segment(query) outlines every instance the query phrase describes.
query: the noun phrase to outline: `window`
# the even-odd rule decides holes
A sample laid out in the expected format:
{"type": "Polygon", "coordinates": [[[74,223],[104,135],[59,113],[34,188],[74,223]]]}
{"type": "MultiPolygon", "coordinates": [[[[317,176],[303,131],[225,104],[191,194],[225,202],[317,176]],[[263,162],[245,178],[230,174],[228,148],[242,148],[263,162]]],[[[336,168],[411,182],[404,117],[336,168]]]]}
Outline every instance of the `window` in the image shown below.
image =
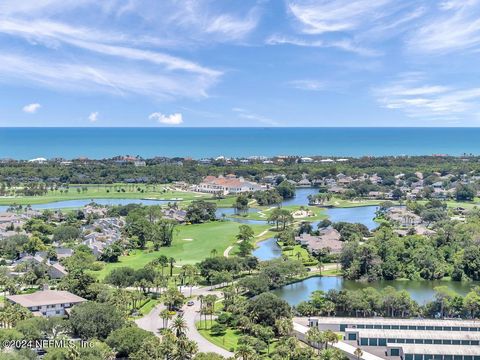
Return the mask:
{"type": "Polygon", "coordinates": [[[364,346],[368,346],[368,338],[364,338],[360,339],[360,345],[364,346]]]}
{"type": "Polygon", "coordinates": [[[370,338],[369,341],[369,345],[372,346],[376,346],[378,345],[378,341],[377,338],[370,338]]]}
{"type": "Polygon", "coordinates": [[[406,354],[405,356],[405,360],[413,360],[413,354],[406,354]]]}
{"type": "Polygon", "coordinates": [[[406,339],[406,343],[409,344],[413,344],[414,342],[414,340],[412,339],[406,339]]]}
{"type": "Polygon", "coordinates": [[[433,342],[433,340],[431,339],[425,339],[424,342],[424,344],[432,344],[433,342]]]}
{"type": "Polygon", "coordinates": [[[348,336],[348,340],[356,340],[357,338],[356,333],[349,333],[348,336]]]}
{"type": "Polygon", "coordinates": [[[390,353],[392,357],[393,356],[400,356],[400,350],[398,349],[391,349],[390,353]]]}
{"type": "Polygon", "coordinates": [[[423,356],[424,355],[419,354],[415,354],[414,356],[414,360],[422,360],[423,356]]]}

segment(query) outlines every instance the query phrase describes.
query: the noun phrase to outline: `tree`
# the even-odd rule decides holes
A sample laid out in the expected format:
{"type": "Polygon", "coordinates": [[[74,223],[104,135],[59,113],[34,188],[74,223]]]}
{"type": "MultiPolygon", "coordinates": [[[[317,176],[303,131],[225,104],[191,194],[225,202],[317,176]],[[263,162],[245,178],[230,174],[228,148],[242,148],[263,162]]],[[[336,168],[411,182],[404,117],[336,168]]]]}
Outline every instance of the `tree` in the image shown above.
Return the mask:
{"type": "Polygon", "coordinates": [[[174,288],[170,288],[165,291],[163,295],[164,299],[164,303],[170,311],[183,305],[185,301],[185,297],[184,296],[178,289],[174,288]]]}
{"type": "Polygon", "coordinates": [[[271,293],[267,292],[268,293],[263,293],[249,300],[246,307],[246,311],[254,322],[260,324],[267,326],[274,326],[276,320],[281,317],[290,316],[291,312],[291,309],[287,302],[271,293]]]}
{"type": "Polygon", "coordinates": [[[357,360],[361,360],[359,359],[363,356],[363,352],[360,348],[356,348],[354,352],[354,354],[357,359],[357,360]]]}
{"type": "Polygon", "coordinates": [[[160,313],[159,315],[163,322],[163,326],[162,324],[163,329],[169,328],[168,327],[168,321],[172,319],[173,317],[172,313],[167,309],[163,309],[160,313]]]}
{"type": "Polygon", "coordinates": [[[123,251],[122,247],[117,243],[112,243],[114,244],[109,245],[104,248],[102,253],[100,257],[101,260],[107,262],[118,262],[118,258],[122,255],[123,251]]]}
{"type": "Polygon", "coordinates": [[[215,336],[221,336],[225,335],[226,331],[226,327],[224,324],[216,323],[212,325],[210,329],[211,334],[215,336]]]}
{"type": "Polygon", "coordinates": [[[249,200],[247,196],[245,195],[239,195],[236,199],[234,206],[235,210],[239,212],[244,212],[249,209],[248,208],[249,200]]]}
{"type": "Polygon", "coordinates": [[[114,269],[105,277],[105,282],[112,285],[125,288],[133,285],[135,280],[135,270],[129,267],[119,267],[114,269]]]}
{"type": "Polygon", "coordinates": [[[455,197],[457,201],[472,201],[476,195],[476,191],[472,186],[459,183],[461,184],[458,184],[455,190],[455,197]]]}
{"type": "Polygon", "coordinates": [[[187,323],[186,322],[182,315],[177,315],[173,321],[172,325],[171,323],[171,328],[177,338],[185,336],[188,329],[187,323]]]}
{"type": "Polygon", "coordinates": [[[290,199],[294,197],[295,197],[295,187],[289,181],[285,180],[284,179],[276,188],[276,189],[283,199],[290,199]]]}
{"type": "Polygon", "coordinates": [[[256,358],[256,354],[255,350],[249,345],[244,344],[237,346],[237,347],[234,355],[235,359],[248,360],[252,360],[256,358]]]}
{"type": "Polygon", "coordinates": [[[192,223],[202,223],[207,221],[211,221],[215,220],[216,216],[216,204],[211,202],[207,202],[203,200],[197,200],[191,202],[187,208],[187,212],[185,218],[186,221],[192,223]]]}
{"type": "Polygon", "coordinates": [[[137,351],[145,340],[149,338],[154,336],[152,333],[134,326],[129,326],[112,331],[105,341],[109,346],[117,352],[117,358],[127,357],[131,354],[137,351]]]}
{"type": "Polygon", "coordinates": [[[80,270],[75,270],[71,272],[60,281],[58,288],[62,290],[66,290],[75,294],[79,296],[90,300],[95,299],[96,295],[97,295],[91,285],[92,285],[96,282],[95,278],[91,275],[84,272],[80,270]]]}
{"type": "Polygon", "coordinates": [[[275,321],[275,326],[276,332],[279,336],[286,337],[290,335],[293,331],[293,324],[291,319],[283,317],[284,318],[280,318],[275,321]]]}
{"type": "Polygon", "coordinates": [[[53,241],[60,243],[62,243],[78,239],[80,236],[80,229],[74,226],[68,225],[59,225],[53,232],[53,241]]]}
{"type": "Polygon", "coordinates": [[[118,310],[108,304],[99,303],[91,301],[76,305],[72,308],[69,320],[75,333],[81,338],[85,340],[96,338],[102,340],[106,339],[112,331],[116,330],[122,327],[125,322],[123,314],[118,310]]]}
{"type": "Polygon", "coordinates": [[[276,223],[276,227],[277,231],[279,228],[279,224],[282,224],[282,230],[285,230],[286,226],[294,220],[292,215],[291,214],[288,210],[279,208],[275,208],[275,209],[271,211],[267,220],[270,223],[276,223]]]}

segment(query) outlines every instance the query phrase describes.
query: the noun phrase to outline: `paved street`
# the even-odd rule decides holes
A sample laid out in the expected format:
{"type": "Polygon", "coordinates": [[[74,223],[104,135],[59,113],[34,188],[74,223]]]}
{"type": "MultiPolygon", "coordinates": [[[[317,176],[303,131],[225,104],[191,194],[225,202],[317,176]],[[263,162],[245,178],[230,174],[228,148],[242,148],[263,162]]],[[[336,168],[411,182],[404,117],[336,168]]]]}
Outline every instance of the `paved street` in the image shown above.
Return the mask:
{"type": "MultiPolygon", "coordinates": [[[[194,288],[191,294],[195,297],[194,306],[185,306],[183,307],[185,319],[188,327],[187,336],[190,339],[198,343],[199,352],[213,352],[228,358],[233,356],[233,353],[227,351],[222,348],[215,345],[206,340],[196,329],[195,322],[199,320],[200,303],[196,298],[199,295],[203,295],[214,294],[221,298],[221,292],[215,291],[211,291],[207,287],[194,288]]],[[[147,315],[139,319],[135,320],[136,324],[141,328],[154,333],[158,336],[160,336],[158,330],[162,328],[163,322],[159,315],[161,311],[165,308],[163,304],[159,304],[147,315]]],[[[190,288],[186,288],[181,290],[186,296],[190,295],[190,288]]]]}

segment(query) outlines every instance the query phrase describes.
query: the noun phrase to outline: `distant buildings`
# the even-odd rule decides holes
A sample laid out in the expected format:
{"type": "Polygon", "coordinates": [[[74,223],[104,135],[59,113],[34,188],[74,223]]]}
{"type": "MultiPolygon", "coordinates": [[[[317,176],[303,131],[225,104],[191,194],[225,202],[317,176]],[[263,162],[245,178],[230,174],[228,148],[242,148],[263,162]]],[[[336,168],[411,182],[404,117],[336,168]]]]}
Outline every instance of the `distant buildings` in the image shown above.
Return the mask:
{"type": "Polygon", "coordinates": [[[55,316],[61,316],[68,315],[70,308],[75,305],[87,301],[87,300],[67,291],[43,290],[31,294],[15,295],[11,295],[6,297],[7,300],[12,303],[17,304],[28,309],[36,316],[44,316],[48,317],[55,316]]]}
{"type": "Polygon", "coordinates": [[[237,177],[232,174],[228,174],[230,175],[216,177],[214,176],[208,176],[203,179],[201,183],[194,187],[194,190],[199,192],[217,194],[223,195],[236,194],[244,193],[254,191],[264,190],[267,188],[255,182],[247,181],[242,177],[237,177]]]}
{"type": "Polygon", "coordinates": [[[99,257],[103,252],[104,248],[120,240],[122,235],[121,230],[124,225],[124,221],[119,218],[102,218],[94,221],[92,224],[82,227],[84,240],[82,243],[90,248],[95,256],[99,257]]]}

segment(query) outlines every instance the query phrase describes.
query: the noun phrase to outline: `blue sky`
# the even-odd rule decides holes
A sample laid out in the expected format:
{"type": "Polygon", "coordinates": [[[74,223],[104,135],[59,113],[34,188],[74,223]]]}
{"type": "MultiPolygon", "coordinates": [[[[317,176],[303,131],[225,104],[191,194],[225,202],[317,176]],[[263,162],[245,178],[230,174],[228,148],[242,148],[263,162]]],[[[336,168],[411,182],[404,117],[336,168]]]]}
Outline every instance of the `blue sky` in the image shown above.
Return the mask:
{"type": "Polygon", "coordinates": [[[137,0],[0,0],[0,126],[376,126],[479,126],[480,121],[480,0],[436,1],[417,0],[137,0]]]}

